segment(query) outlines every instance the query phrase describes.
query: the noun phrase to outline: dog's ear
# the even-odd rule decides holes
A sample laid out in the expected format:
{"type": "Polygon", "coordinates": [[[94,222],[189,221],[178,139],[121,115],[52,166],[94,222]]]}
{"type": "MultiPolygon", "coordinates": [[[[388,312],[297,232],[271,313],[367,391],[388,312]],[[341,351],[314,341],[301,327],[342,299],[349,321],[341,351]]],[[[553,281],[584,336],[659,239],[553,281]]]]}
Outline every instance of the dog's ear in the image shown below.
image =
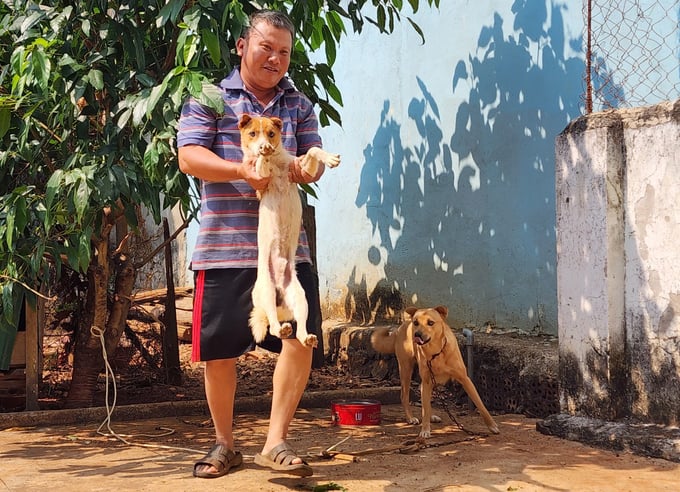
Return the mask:
{"type": "Polygon", "coordinates": [[[282,131],[283,127],[283,122],[280,118],[274,117],[272,117],[270,118],[275,127],[276,126],[279,130],[280,131],[282,131]]]}
{"type": "Polygon", "coordinates": [[[412,306],[405,308],[405,312],[410,316],[413,317],[413,316],[418,309],[416,307],[412,306]]]}
{"type": "Polygon", "coordinates": [[[243,114],[241,118],[238,125],[239,130],[241,130],[248,125],[248,124],[251,120],[252,119],[250,115],[247,114],[243,114]]]}
{"type": "Polygon", "coordinates": [[[441,315],[444,320],[446,320],[448,313],[448,309],[446,306],[440,305],[435,308],[436,311],[441,315]]]}

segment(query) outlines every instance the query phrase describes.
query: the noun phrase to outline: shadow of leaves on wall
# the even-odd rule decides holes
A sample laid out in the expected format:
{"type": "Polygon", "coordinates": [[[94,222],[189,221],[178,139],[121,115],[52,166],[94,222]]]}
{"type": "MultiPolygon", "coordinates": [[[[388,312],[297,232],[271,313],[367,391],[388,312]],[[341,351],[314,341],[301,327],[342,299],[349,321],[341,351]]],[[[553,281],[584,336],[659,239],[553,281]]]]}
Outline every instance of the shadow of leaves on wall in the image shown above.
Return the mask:
{"type": "MultiPolygon", "coordinates": [[[[495,14],[491,24],[480,29],[476,52],[452,65],[452,93],[443,107],[425,82],[433,73],[416,74],[419,92],[408,104],[408,122],[403,123],[394,118],[389,100],[384,102],[381,121],[371,143],[364,150],[364,163],[355,204],[363,208],[381,245],[370,250],[370,262],[384,266],[384,278],[369,292],[365,277],[354,271],[347,284],[349,294],[345,304],[348,317],[361,322],[398,318],[404,305],[448,304],[452,323],[478,324],[491,323],[556,333],[554,137],[580,112],[579,101],[584,60],[565,56],[564,5],[552,4],[550,15],[543,0],[525,0],[513,4],[513,33],[505,34],[502,16],[495,14]],[[451,117],[451,99],[458,104],[453,122],[444,120],[451,117]]],[[[580,39],[571,41],[572,49],[580,50],[580,39]]]]}

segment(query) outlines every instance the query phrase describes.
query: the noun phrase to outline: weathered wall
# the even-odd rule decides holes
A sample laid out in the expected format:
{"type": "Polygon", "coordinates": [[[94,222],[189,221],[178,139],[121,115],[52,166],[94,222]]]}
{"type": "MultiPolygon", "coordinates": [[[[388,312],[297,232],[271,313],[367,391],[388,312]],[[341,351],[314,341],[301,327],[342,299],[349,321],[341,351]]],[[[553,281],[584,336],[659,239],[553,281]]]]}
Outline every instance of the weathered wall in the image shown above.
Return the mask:
{"type": "MultiPolygon", "coordinates": [[[[136,260],[140,261],[148,256],[164,242],[164,236],[163,225],[156,225],[149,213],[144,213],[139,217],[140,223],[140,234],[135,237],[132,247],[136,260]]],[[[193,277],[187,267],[189,263],[186,228],[170,243],[173,263],[173,278],[175,287],[188,287],[193,285],[193,277]]],[[[157,289],[167,287],[166,274],[165,254],[163,249],[138,271],[135,290],[140,291],[157,289]]],[[[183,223],[183,219],[178,208],[164,212],[168,222],[169,235],[172,236],[183,223]]]]}
{"type": "Polygon", "coordinates": [[[326,173],[319,185],[317,209],[318,259],[324,315],[368,323],[400,314],[403,303],[421,305],[446,304],[454,327],[493,325],[557,334],[555,244],[554,138],[570,121],[581,114],[580,97],[584,64],[579,47],[583,25],[580,5],[564,1],[513,2],[452,0],[440,3],[440,10],[421,8],[414,17],[426,36],[424,44],[407,22],[400,23],[390,37],[369,29],[342,40],[333,69],[344,99],[342,128],[331,126],[322,130],[325,148],[342,154],[342,165],[326,173]]]}
{"type": "Polygon", "coordinates": [[[556,140],[557,272],[560,400],[562,412],[610,420],[631,417],[650,422],[672,425],[680,423],[680,244],[680,199],[680,105],[679,101],[645,108],[597,113],[574,120],[556,140]]]}

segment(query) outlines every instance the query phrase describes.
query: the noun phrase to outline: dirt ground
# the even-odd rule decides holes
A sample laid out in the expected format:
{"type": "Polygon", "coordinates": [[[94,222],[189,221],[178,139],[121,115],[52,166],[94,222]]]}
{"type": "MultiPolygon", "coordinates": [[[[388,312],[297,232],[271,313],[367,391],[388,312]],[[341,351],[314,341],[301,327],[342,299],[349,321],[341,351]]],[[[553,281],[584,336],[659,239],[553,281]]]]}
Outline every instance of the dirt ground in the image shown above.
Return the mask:
{"type": "Polygon", "coordinates": [[[468,435],[444,416],[444,423],[436,425],[434,435],[422,446],[416,442],[417,428],[403,422],[402,411],[398,405],[383,405],[381,409],[381,424],[371,426],[340,426],[333,424],[328,408],[300,409],[292,426],[290,441],[299,452],[305,453],[315,472],[312,477],[301,479],[257,467],[252,458],[259,451],[266,428],[266,416],[252,413],[239,414],[236,423],[237,445],[246,458],[243,467],[221,478],[210,480],[193,478],[191,474],[193,464],[211,444],[213,438],[211,426],[204,416],[169,417],[129,422],[116,422],[114,414],[109,427],[131,445],[97,433],[97,424],[5,429],[0,434],[0,490],[13,492],[43,490],[100,491],[195,491],[217,488],[224,490],[265,491],[301,490],[390,491],[662,491],[679,490],[680,466],[667,461],[605,451],[543,435],[535,431],[536,420],[517,415],[496,415],[501,431],[500,435],[488,435],[477,414],[460,415],[456,418],[466,429],[480,434],[468,435]],[[320,458],[320,452],[334,445],[340,454],[330,459],[320,458]]]}
{"type": "MultiPolygon", "coordinates": [[[[321,492],[329,490],[364,491],[635,491],[680,490],[680,464],[603,450],[536,432],[536,419],[514,414],[495,415],[502,433],[489,436],[478,415],[459,403],[448,408],[464,427],[478,434],[467,435],[439,408],[444,423],[433,425],[433,436],[424,443],[417,441],[418,428],[405,423],[394,392],[382,400],[380,426],[338,426],[332,422],[329,401],[299,409],[291,428],[290,443],[305,456],[316,471],[311,478],[300,479],[257,467],[253,462],[266,434],[267,412],[260,404],[270,391],[275,356],[259,353],[240,358],[238,400],[240,405],[235,424],[237,443],[245,458],[244,466],[224,477],[211,480],[192,478],[192,465],[213,444],[213,430],[208,414],[184,413],[177,407],[168,412],[167,402],[193,403],[203,398],[202,367],[189,361],[190,344],[180,345],[183,381],[179,386],[165,385],[159,367],[159,331],[149,324],[131,322],[135,340],[126,337],[114,363],[118,392],[117,406],[109,421],[82,420],[80,424],[62,425],[50,417],[61,412],[70,376],[67,334],[50,332],[45,344],[45,370],[40,392],[41,419],[0,427],[0,491],[70,490],[75,491],[196,491],[214,487],[225,490],[262,491],[308,490],[321,492]],[[147,404],[155,418],[120,418],[125,408],[140,408],[147,404]],[[334,446],[334,458],[322,458],[319,453],[334,446]],[[111,431],[120,437],[106,435],[111,431]]],[[[333,364],[313,371],[307,390],[309,396],[335,390],[335,399],[354,399],[363,390],[387,390],[398,382],[353,376],[344,364],[333,364]]],[[[105,405],[105,380],[101,378],[96,405],[105,405]]]]}

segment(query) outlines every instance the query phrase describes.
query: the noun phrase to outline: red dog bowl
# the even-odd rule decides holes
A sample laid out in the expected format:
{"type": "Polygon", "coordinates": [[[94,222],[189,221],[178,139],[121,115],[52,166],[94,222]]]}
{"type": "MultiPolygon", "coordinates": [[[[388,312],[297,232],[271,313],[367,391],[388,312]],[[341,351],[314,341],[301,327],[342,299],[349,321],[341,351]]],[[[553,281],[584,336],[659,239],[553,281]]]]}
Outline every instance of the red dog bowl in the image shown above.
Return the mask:
{"type": "Polygon", "coordinates": [[[332,422],[337,425],[376,425],[380,424],[381,410],[381,405],[379,401],[373,400],[341,400],[331,402],[332,422]]]}

